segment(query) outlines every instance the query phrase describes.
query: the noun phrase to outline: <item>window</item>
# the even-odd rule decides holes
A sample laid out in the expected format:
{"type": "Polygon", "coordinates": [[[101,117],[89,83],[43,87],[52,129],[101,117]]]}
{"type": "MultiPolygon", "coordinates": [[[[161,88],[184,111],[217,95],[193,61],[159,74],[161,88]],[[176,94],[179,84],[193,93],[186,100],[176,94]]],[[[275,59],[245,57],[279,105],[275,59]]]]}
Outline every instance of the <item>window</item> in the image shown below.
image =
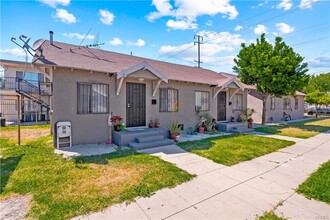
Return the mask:
{"type": "Polygon", "coordinates": [[[161,88],[160,91],[160,110],[158,111],[163,112],[177,112],[178,110],[178,91],[177,89],[169,88],[161,88]]]}
{"type": "Polygon", "coordinates": [[[298,109],[298,98],[295,98],[295,109],[298,109]]]}
{"type": "Polygon", "coordinates": [[[234,106],[234,110],[242,110],[243,108],[242,109],[243,101],[243,95],[241,94],[236,94],[234,97],[234,101],[233,99],[234,103],[233,102],[234,106]]]}
{"type": "Polygon", "coordinates": [[[209,92],[197,91],[195,93],[195,110],[197,110],[199,108],[200,111],[205,111],[209,110],[209,92]]]}
{"type": "Polygon", "coordinates": [[[284,110],[290,110],[291,108],[291,99],[289,98],[284,98],[283,101],[283,106],[284,110]]]}
{"type": "Polygon", "coordinates": [[[109,111],[109,86],[105,84],[80,83],[77,83],[77,113],[80,114],[89,114],[96,113],[94,114],[103,113],[108,113],[109,111]]]}
{"type": "Polygon", "coordinates": [[[273,95],[270,99],[270,110],[275,110],[275,98],[273,95]]]}

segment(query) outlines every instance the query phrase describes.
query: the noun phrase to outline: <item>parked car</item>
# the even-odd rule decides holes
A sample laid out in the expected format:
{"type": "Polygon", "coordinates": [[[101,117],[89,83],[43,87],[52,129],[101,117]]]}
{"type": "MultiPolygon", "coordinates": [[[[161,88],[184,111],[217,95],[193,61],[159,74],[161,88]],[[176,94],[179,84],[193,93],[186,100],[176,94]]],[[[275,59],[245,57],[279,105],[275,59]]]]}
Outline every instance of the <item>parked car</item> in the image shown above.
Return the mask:
{"type": "Polygon", "coordinates": [[[313,108],[308,109],[307,113],[308,115],[312,115],[316,114],[316,110],[319,114],[323,114],[330,115],[330,108],[324,108],[316,109],[315,107],[311,107],[313,108]]]}

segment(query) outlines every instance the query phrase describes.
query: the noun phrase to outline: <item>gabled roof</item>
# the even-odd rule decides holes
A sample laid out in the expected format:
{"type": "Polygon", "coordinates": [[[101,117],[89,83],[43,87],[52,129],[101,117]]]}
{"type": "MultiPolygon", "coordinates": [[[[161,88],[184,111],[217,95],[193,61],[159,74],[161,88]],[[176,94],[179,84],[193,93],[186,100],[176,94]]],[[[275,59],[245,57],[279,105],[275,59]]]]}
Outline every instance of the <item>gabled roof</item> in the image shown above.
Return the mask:
{"type": "Polygon", "coordinates": [[[43,54],[43,59],[38,59],[34,58],[33,61],[37,65],[42,65],[62,67],[87,70],[109,73],[116,73],[129,72],[130,69],[144,62],[148,63],[148,67],[151,72],[161,75],[169,80],[171,80],[198,83],[216,86],[222,84],[227,81],[227,77],[221,75],[211,70],[165,62],[124,54],[107,51],[99,49],[80,47],[76,45],[68,44],[59,42],[55,42],[51,46],[48,40],[42,44],[43,54]]]}
{"type": "Polygon", "coordinates": [[[148,70],[163,81],[166,82],[168,82],[168,78],[160,72],[150,65],[145,61],[144,62],[137,64],[127,69],[121,71],[117,73],[117,77],[118,79],[127,77],[128,75],[140,70],[148,70]]]}

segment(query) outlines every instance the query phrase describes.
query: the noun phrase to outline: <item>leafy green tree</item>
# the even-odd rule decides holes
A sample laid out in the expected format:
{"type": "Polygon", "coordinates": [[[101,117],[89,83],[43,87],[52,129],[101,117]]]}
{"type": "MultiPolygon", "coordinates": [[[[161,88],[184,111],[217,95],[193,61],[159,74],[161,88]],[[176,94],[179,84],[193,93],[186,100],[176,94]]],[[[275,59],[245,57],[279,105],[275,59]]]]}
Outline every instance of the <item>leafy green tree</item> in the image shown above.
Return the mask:
{"type": "Polygon", "coordinates": [[[308,83],[309,77],[306,73],[308,71],[307,67],[307,63],[302,63],[304,58],[297,53],[294,52],[292,48],[285,44],[280,37],[276,37],[274,46],[265,40],[265,34],[262,34],[255,44],[254,42],[248,46],[242,43],[242,48],[234,61],[236,65],[232,68],[238,75],[238,76],[243,83],[256,86],[257,91],[261,94],[263,99],[262,121],[263,125],[265,123],[266,107],[266,101],[269,96],[273,96],[280,97],[290,95],[295,96],[296,91],[301,91],[306,85],[308,83]]]}
{"type": "Polygon", "coordinates": [[[330,72],[328,73],[324,73],[317,75],[312,75],[308,84],[304,89],[304,92],[307,93],[307,94],[317,90],[325,93],[330,92],[330,72]]]}
{"type": "Polygon", "coordinates": [[[330,105],[330,94],[316,90],[317,91],[315,91],[308,93],[306,97],[305,96],[305,101],[308,103],[316,106],[316,117],[318,117],[318,109],[323,105],[330,105]]]}

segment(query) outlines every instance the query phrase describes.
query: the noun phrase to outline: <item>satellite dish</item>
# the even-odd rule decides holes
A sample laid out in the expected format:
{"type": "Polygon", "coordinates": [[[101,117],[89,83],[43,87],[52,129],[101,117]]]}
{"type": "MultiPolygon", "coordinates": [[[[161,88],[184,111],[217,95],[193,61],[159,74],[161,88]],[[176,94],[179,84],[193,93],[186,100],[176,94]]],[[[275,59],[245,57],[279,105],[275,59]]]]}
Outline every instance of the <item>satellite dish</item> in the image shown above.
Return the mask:
{"type": "Polygon", "coordinates": [[[32,48],[34,51],[39,50],[42,45],[46,40],[42,38],[42,39],[37,40],[33,45],[32,48]]]}

